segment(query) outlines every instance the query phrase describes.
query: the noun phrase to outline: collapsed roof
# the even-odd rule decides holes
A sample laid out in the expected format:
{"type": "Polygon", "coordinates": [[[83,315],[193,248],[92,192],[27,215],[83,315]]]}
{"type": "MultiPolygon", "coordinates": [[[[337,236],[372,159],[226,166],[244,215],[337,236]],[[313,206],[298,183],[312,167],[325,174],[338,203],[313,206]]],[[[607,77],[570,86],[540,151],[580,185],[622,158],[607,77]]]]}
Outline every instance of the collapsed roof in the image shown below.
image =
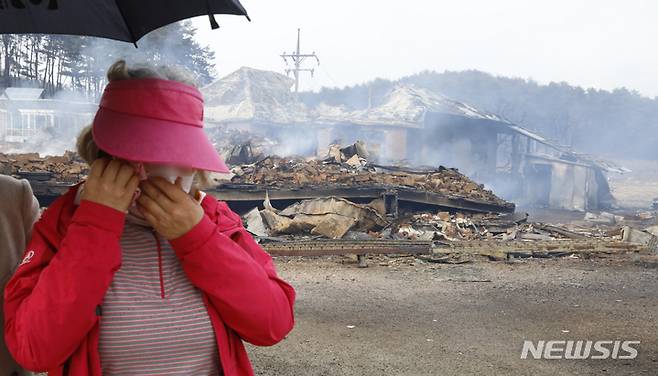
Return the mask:
{"type": "Polygon", "coordinates": [[[494,114],[481,110],[426,89],[407,84],[399,85],[386,96],[382,104],[367,109],[351,111],[345,108],[322,104],[314,108],[309,108],[299,100],[291,90],[294,80],[280,73],[243,67],[202,89],[206,102],[205,119],[215,124],[249,122],[259,124],[290,125],[300,124],[325,126],[346,125],[373,127],[390,127],[423,128],[428,114],[434,114],[454,116],[472,120],[481,120],[506,132],[520,134],[557,151],[574,161],[607,171],[621,173],[630,171],[611,162],[575,152],[566,147],[551,141],[537,133],[513,123],[494,114]]]}
{"type": "Polygon", "coordinates": [[[316,108],[307,108],[290,90],[294,83],[292,79],[282,74],[274,72],[244,67],[201,89],[204,95],[206,104],[205,115],[207,120],[214,123],[250,122],[280,124],[297,124],[301,123],[334,124],[343,123],[368,126],[382,125],[416,127],[422,127],[427,113],[432,112],[483,120],[488,120],[510,124],[506,120],[463,103],[451,99],[423,88],[406,85],[399,86],[389,94],[381,105],[365,110],[349,111],[340,107],[321,105],[316,108]]]}
{"type": "Polygon", "coordinates": [[[425,123],[425,118],[428,113],[437,113],[464,117],[479,120],[489,120],[504,123],[509,122],[493,114],[487,113],[461,102],[456,101],[423,88],[407,85],[400,85],[388,94],[382,104],[365,110],[349,111],[343,111],[327,106],[322,106],[317,109],[319,119],[324,123],[331,122],[346,123],[358,125],[382,125],[414,127],[423,127],[425,123]]]}
{"type": "Polygon", "coordinates": [[[282,124],[294,124],[308,122],[310,119],[309,112],[305,105],[298,101],[290,89],[294,83],[292,79],[284,75],[274,72],[244,67],[201,89],[205,99],[205,114],[206,120],[216,123],[225,123],[248,122],[282,124]]]}

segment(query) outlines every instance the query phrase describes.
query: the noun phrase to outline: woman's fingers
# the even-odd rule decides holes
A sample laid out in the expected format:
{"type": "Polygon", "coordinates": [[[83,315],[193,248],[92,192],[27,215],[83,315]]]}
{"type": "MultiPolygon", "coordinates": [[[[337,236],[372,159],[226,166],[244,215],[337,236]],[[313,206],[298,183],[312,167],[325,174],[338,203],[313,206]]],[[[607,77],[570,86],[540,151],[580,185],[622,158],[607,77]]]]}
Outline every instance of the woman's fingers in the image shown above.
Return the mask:
{"type": "Polygon", "coordinates": [[[158,219],[153,215],[143,206],[138,204],[138,207],[144,217],[150,224],[154,226],[158,223],[158,219]]]}
{"type": "Polygon", "coordinates": [[[136,176],[134,168],[128,164],[124,164],[120,166],[116,179],[116,181],[119,185],[123,186],[127,186],[133,176],[136,176]]]}
{"type": "Polygon", "coordinates": [[[126,189],[133,194],[138,188],[140,183],[140,179],[137,175],[133,175],[128,181],[126,184],[126,189]]]}
{"type": "Polygon", "coordinates": [[[106,166],[109,161],[105,158],[98,158],[92,163],[89,176],[91,177],[89,178],[100,178],[103,174],[106,166]]]}
{"type": "Polygon", "coordinates": [[[166,180],[160,177],[156,177],[152,180],[152,184],[156,186],[162,193],[164,193],[171,202],[179,202],[187,198],[188,196],[182,189],[181,180],[180,176],[176,181],[176,184],[173,184],[166,180]]]}
{"type": "Polygon", "coordinates": [[[143,192],[138,199],[137,202],[140,209],[145,214],[147,213],[151,215],[155,218],[163,218],[166,214],[165,209],[155,200],[151,197],[147,195],[143,192]]]}
{"type": "Polygon", "coordinates": [[[122,162],[121,162],[117,160],[111,160],[107,165],[102,175],[104,181],[108,182],[112,182],[116,181],[119,170],[121,168],[122,162]]]}
{"type": "Polygon", "coordinates": [[[153,183],[151,179],[141,182],[140,187],[142,191],[142,195],[146,195],[147,196],[154,201],[158,203],[159,206],[168,211],[172,210],[175,204],[168,197],[165,193],[161,191],[159,187],[153,183]]]}
{"type": "Polygon", "coordinates": [[[160,191],[158,187],[153,184],[150,180],[146,180],[141,182],[140,187],[142,189],[142,193],[148,195],[148,196],[156,201],[160,201],[162,198],[166,198],[166,197],[163,192],[160,191]]]}

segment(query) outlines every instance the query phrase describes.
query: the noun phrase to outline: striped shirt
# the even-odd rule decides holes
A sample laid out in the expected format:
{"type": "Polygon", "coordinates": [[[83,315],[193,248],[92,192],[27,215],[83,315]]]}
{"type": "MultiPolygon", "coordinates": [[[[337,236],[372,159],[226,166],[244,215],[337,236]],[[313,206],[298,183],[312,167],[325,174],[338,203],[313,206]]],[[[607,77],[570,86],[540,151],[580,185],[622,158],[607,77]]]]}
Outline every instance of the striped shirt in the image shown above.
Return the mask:
{"type": "Polygon", "coordinates": [[[102,304],[99,347],[103,376],[132,375],[222,375],[214,332],[200,291],[193,286],[186,276],[173,250],[167,241],[149,228],[127,221],[121,240],[122,256],[122,267],[116,272],[102,304]]]}

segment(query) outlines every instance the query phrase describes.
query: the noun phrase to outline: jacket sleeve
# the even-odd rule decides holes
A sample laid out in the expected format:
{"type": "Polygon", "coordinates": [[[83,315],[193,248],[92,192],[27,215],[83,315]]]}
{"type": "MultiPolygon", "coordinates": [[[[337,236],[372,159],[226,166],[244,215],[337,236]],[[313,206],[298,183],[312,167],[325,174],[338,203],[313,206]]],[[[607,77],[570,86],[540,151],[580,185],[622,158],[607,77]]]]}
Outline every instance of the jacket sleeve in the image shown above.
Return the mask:
{"type": "Polygon", "coordinates": [[[83,200],[77,209],[57,250],[40,230],[41,223],[37,222],[32,238],[28,244],[23,260],[5,290],[5,321],[4,330],[7,346],[18,363],[29,370],[40,371],[54,368],[64,363],[82,341],[87,333],[97,323],[96,308],[101,302],[115,272],[120,266],[121,254],[119,242],[125,218],[125,214],[105,206],[83,200]]]}
{"type": "Polygon", "coordinates": [[[272,259],[254,240],[242,225],[240,218],[227,207],[225,203],[220,202],[218,212],[220,222],[223,216],[230,216],[235,226],[222,232],[207,215],[191,230],[181,237],[170,241],[188,277],[192,283],[206,293],[226,324],[234,330],[245,340],[255,345],[264,346],[273,345],[282,340],[294,327],[294,314],[293,310],[295,295],[294,288],[278,277],[272,259]]]}

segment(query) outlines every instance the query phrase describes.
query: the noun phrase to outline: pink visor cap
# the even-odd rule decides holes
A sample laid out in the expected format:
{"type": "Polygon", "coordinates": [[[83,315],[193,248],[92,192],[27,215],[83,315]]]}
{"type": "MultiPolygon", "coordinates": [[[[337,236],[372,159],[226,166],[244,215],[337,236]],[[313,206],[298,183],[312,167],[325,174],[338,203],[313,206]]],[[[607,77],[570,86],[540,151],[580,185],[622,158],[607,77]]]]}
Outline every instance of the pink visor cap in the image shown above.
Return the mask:
{"type": "Polygon", "coordinates": [[[230,171],[215,149],[203,129],[203,112],[204,106],[202,94],[194,87],[174,81],[157,79],[134,79],[109,82],[105,89],[92,128],[93,139],[99,148],[113,156],[130,161],[170,165],[225,173],[230,171]]]}

